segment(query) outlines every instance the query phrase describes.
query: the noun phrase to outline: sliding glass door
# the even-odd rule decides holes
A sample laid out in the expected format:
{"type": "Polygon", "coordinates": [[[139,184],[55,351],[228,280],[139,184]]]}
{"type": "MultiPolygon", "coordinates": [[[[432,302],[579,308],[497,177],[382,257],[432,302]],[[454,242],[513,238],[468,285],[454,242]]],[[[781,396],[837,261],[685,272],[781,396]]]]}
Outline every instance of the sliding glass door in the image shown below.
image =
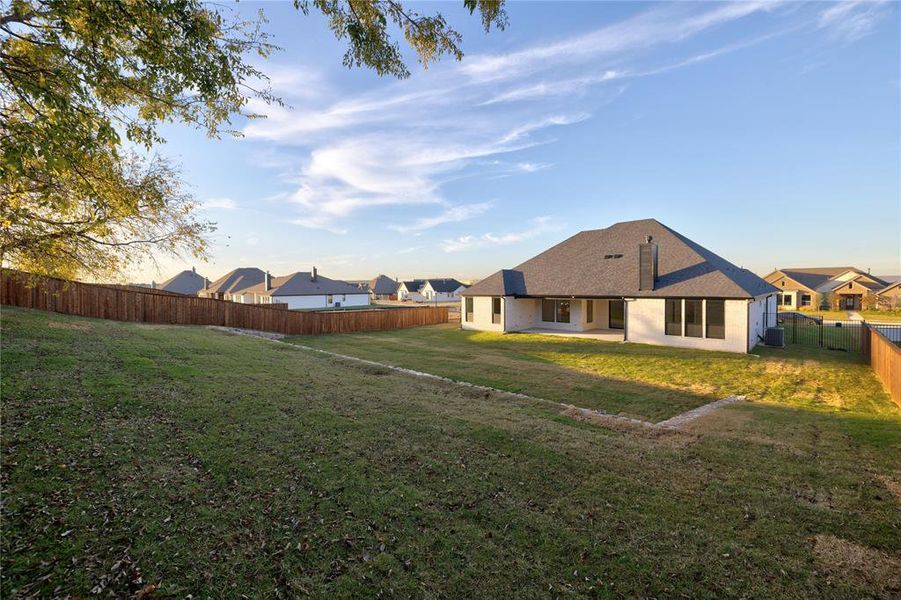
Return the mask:
{"type": "Polygon", "coordinates": [[[614,329],[624,329],[624,322],[625,318],[624,311],[624,300],[609,300],[609,328],[614,329]]]}

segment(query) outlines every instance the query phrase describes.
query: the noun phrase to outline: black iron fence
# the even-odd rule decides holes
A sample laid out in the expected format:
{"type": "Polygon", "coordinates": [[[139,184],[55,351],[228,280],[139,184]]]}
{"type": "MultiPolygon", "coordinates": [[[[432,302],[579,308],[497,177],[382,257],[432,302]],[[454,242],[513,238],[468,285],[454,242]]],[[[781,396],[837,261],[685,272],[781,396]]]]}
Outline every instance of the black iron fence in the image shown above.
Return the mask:
{"type": "MultiPolygon", "coordinates": [[[[785,311],[770,315],[768,322],[775,323],[784,330],[784,340],[786,344],[799,344],[849,352],[864,353],[866,349],[864,345],[865,322],[860,320],[836,320],[794,312],[785,311]]],[[[901,345],[901,324],[886,324],[875,322],[865,324],[877,330],[894,343],[901,345]]]]}

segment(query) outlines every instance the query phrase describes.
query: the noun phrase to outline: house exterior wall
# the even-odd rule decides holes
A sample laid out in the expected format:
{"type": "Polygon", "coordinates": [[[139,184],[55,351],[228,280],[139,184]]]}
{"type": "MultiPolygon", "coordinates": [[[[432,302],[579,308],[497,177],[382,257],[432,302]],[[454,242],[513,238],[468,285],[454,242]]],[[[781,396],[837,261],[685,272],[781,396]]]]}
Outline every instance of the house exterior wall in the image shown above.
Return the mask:
{"type": "Polygon", "coordinates": [[[535,327],[540,320],[540,315],[541,305],[540,300],[532,299],[519,299],[507,297],[504,302],[506,321],[505,320],[506,331],[520,331],[535,327]]]}
{"type": "MultiPolygon", "coordinates": [[[[461,328],[467,330],[473,330],[503,332],[505,312],[509,310],[507,301],[517,302],[512,298],[503,298],[501,304],[501,318],[499,323],[492,323],[492,297],[472,297],[473,305],[473,318],[471,322],[466,322],[466,299],[461,297],[461,328]]],[[[515,312],[517,308],[512,309],[515,312]]]]}
{"type": "Polygon", "coordinates": [[[563,331],[579,332],[592,329],[607,328],[607,300],[592,300],[570,299],[570,323],[542,322],[542,299],[503,297],[501,308],[501,324],[492,323],[491,304],[491,297],[473,297],[473,322],[465,321],[465,298],[461,298],[461,325],[463,329],[474,330],[517,332],[533,328],[549,329],[563,331]],[[595,302],[593,323],[587,321],[587,302],[595,302]]]}
{"type": "Polygon", "coordinates": [[[775,314],[777,309],[776,306],[776,294],[771,294],[757,297],[752,301],[748,303],[748,341],[747,350],[749,351],[755,347],[758,343],[762,343],[767,326],[775,326],[775,323],[768,323],[769,314],[775,314]]]}
{"type": "MultiPolygon", "coordinates": [[[[626,301],[626,323],[627,337],[626,341],[687,348],[746,353],[749,336],[748,325],[749,304],[748,300],[725,300],[725,339],[720,339],[665,335],[665,300],[657,298],[641,298],[626,301]]],[[[706,323],[706,302],[703,307],[704,323],[706,323]]],[[[684,306],[682,312],[684,322],[684,306]]],[[[703,333],[706,335],[706,326],[703,333]]]]}
{"type": "Polygon", "coordinates": [[[424,301],[424,296],[419,292],[409,292],[407,288],[402,284],[398,287],[397,298],[399,300],[408,300],[418,302],[424,301]]]}
{"type": "Polygon", "coordinates": [[[274,296],[273,301],[275,302],[288,304],[288,309],[304,309],[327,308],[335,307],[337,302],[342,307],[352,307],[365,306],[369,305],[369,295],[365,293],[358,294],[336,294],[332,295],[332,302],[328,304],[326,295],[283,296],[274,296]]]}

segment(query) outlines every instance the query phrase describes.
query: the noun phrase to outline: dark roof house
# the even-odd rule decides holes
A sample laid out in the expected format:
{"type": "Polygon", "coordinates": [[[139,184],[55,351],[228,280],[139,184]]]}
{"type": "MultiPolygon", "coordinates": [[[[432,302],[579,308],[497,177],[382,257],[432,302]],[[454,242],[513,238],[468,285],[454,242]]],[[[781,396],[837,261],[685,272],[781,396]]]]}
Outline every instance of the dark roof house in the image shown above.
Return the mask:
{"type": "Polygon", "coordinates": [[[260,269],[253,267],[236,268],[208,285],[201,293],[206,296],[210,296],[218,294],[223,294],[236,295],[245,293],[251,288],[263,283],[267,273],[260,269]]]}
{"type": "Polygon", "coordinates": [[[583,231],[511,269],[501,270],[462,291],[461,329],[500,332],[516,332],[593,337],[612,342],[634,342],[687,348],[748,353],[775,323],[777,289],[754,274],[730,262],[654,219],[618,223],[603,229],[583,231]]]}
{"type": "Polygon", "coordinates": [[[156,286],[156,289],[186,295],[196,296],[209,282],[202,276],[196,273],[196,268],[189,270],[185,270],[162,283],[156,286]]]}
{"type": "Polygon", "coordinates": [[[399,283],[395,280],[381,273],[379,276],[371,280],[368,284],[368,288],[370,292],[376,295],[390,295],[396,293],[399,283]]]}
{"type": "Polygon", "coordinates": [[[464,283],[452,278],[444,278],[440,279],[428,279],[422,284],[428,283],[431,288],[436,292],[441,293],[452,293],[461,287],[465,287],[464,283]]]}
{"type": "Polygon", "coordinates": [[[610,297],[691,297],[752,298],[778,290],[753,273],[733,264],[654,219],[616,223],[608,228],[581,232],[512,269],[499,271],[465,290],[462,296],[569,297],[601,298],[610,297]],[[639,247],[649,236],[657,246],[657,276],[652,289],[641,289],[639,282],[639,247]]]}

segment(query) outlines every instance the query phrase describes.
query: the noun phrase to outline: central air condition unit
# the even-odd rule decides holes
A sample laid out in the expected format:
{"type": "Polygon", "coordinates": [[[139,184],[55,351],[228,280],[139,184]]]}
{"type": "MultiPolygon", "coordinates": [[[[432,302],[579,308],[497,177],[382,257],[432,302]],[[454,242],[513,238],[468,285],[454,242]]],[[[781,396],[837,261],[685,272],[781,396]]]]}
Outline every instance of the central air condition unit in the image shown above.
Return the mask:
{"type": "Polygon", "coordinates": [[[765,333],[765,345],[773,347],[784,347],[784,329],[780,327],[767,327],[765,333]]]}

